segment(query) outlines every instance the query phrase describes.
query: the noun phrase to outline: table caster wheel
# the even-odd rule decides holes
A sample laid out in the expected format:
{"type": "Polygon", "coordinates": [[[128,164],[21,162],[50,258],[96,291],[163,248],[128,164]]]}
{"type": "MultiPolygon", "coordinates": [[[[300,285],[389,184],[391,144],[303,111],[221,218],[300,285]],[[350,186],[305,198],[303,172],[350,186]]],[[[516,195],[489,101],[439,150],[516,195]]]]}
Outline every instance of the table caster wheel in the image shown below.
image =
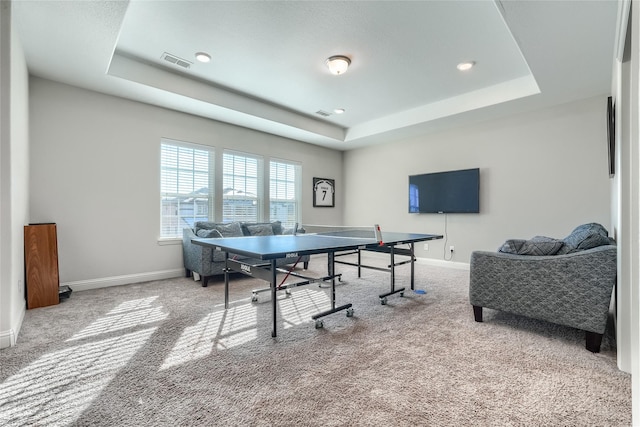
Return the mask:
{"type": "Polygon", "coordinates": [[[352,308],[348,308],[346,311],[346,316],[349,317],[353,317],[354,311],[354,309],[352,308]]]}
{"type": "Polygon", "coordinates": [[[323,327],[323,321],[321,320],[316,320],[315,324],[315,328],[318,329],[324,328],[323,327]]]}
{"type": "Polygon", "coordinates": [[[286,288],[285,293],[287,297],[290,296],[291,296],[292,292],[291,294],[291,290],[287,289],[286,288]]]}
{"type": "Polygon", "coordinates": [[[387,298],[385,297],[381,298],[380,299],[381,305],[386,305],[387,302],[387,298]]]}
{"type": "Polygon", "coordinates": [[[258,300],[258,295],[254,293],[251,298],[252,303],[253,302],[257,302],[258,300]]]}
{"type": "Polygon", "coordinates": [[[399,295],[400,297],[404,297],[404,292],[400,292],[399,295]]]}

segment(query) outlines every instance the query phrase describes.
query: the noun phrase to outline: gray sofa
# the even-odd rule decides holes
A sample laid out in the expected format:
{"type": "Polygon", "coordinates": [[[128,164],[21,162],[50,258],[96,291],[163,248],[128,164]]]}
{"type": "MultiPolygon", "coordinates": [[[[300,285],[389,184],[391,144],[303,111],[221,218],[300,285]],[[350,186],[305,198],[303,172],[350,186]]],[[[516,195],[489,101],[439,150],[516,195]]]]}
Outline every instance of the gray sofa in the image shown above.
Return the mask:
{"type": "MultiPolygon", "coordinates": [[[[249,236],[293,234],[293,229],[284,228],[280,221],[265,223],[232,222],[228,223],[196,222],[194,229],[188,228],[183,229],[183,257],[186,277],[191,277],[194,272],[200,274],[202,286],[207,287],[210,277],[224,274],[225,261],[224,252],[215,250],[211,248],[193,244],[191,240],[198,237],[205,238],[236,237],[249,236]]],[[[301,263],[306,270],[308,268],[309,256],[278,259],[276,265],[279,267],[290,264],[301,263]]],[[[230,257],[253,264],[259,263],[262,261],[231,253],[230,257]]],[[[304,231],[298,229],[298,233],[304,231]]]]}
{"type": "Polygon", "coordinates": [[[586,331],[586,348],[593,352],[599,352],[608,317],[612,292],[616,282],[616,243],[608,237],[606,229],[598,224],[592,223],[579,226],[568,236],[561,240],[538,236],[529,240],[513,240],[505,242],[498,252],[474,251],[471,256],[469,298],[477,322],[482,322],[483,307],[504,311],[579,329],[586,331]]]}

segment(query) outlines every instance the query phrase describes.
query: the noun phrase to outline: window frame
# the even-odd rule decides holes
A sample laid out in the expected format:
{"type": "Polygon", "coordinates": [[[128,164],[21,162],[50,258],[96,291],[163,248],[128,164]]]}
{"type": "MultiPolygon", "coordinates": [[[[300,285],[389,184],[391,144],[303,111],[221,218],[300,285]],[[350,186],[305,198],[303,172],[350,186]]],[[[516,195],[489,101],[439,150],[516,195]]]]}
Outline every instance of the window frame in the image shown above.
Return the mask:
{"type": "MultiPolygon", "coordinates": [[[[175,233],[166,233],[165,212],[166,205],[164,204],[165,197],[175,197],[177,200],[186,195],[180,192],[180,177],[181,167],[178,163],[175,167],[176,192],[166,191],[165,173],[172,167],[165,165],[164,150],[164,146],[174,147],[178,150],[183,149],[206,152],[208,156],[207,163],[207,175],[206,179],[208,188],[206,207],[207,205],[207,210],[206,221],[214,221],[215,217],[215,174],[216,152],[215,147],[176,140],[162,137],[160,141],[159,150],[159,166],[160,172],[159,199],[160,211],[158,244],[168,244],[181,242],[182,238],[182,229],[178,228],[183,221],[183,217],[180,213],[180,201],[177,202],[178,206],[178,211],[176,215],[178,231],[175,233]]],[[[191,170],[192,189],[196,186],[196,172],[203,173],[194,167],[183,171],[191,170]]],[[[205,220],[198,218],[198,212],[203,206],[196,205],[193,210],[192,219],[194,223],[198,220],[205,220]]],[[[193,189],[191,193],[195,194],[196,189],[193,189]]]]}
{"type": "MultiPolygon", "coordinates": [[[[221,161],[222,162],[221,171],[221,202],[222,222],[227,223],[236,221],[243,222],[259,222],[263,221],[264,215],[264,204],[265,200],[264,193],[265,177],[264,164],[265,162],[264,157],[258,154],[250,153],[227,149],[224,148],[221,161]],[[248,176],[245,168],[245,174],[236,174],[234,164],[234,170],[231,174],[227,171],[227,167],[226,163],[228,156],[233,156],[235,164],[235,157],[256,160],[256,171],[255,176],[250,176],[251,179],[255,179],[255,218],[251,218],[234,215],[231,218],[229,213],[225,208],[225,200],[254,200],[250,198],[237,195],[231,197],[225,194],[227,180],[229,175],[234,176],[234,182],[237,176],[240,181],[245,181],[244,187],[240,189],[234,188],[235,191],[239,190],[246,191],[247,187],[246,180],[248,176]]],[[[252,194],[247,192],[246,194],[252,194]]]]}
{"type": "Polygon", "coordinates": [[[267,201],[268,203],[269,221],[281,221],[284,227],[293,227],[296,223],[301,224],[302,204],[302,165],[300,162],[277,158],[269,158],[269,196],[267,201]],[[294,186],[294,199],[280,198],[275,198],[272,193],[272,181],[274,180],[273,171],[274,163],[289,167],[289,166],[293,167],[294,178],[293,181],[285,181],[288,182],[293,182],[294,186]],[[290,221],[284,221],[280,218],[274,217],[272,215],[272,202],[288,202],[293,200],[295,212],[295,218],[290,221]]]}

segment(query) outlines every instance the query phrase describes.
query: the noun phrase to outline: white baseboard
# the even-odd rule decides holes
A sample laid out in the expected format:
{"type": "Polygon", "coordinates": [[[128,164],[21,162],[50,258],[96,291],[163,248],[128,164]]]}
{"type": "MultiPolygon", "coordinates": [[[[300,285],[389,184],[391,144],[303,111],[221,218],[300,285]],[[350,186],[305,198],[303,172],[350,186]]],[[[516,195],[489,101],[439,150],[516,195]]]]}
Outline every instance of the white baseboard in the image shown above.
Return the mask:
{"type": "MultiPolygon", "coordinates": [[[[66,282],[59,284],[69,286],[73,292],[115,286],[165,279],[180,277],[184,277],[184,269],[173,269],[167,270],[110,277],[85,280],[80,281],[66,282]]],[[[469,270],[469,264],[465,263],[424,258],[416,258],[416,263],[456,269],[469,270]]],[[[388,257],[388,255],[372,253],[374,255],[388,257]]],[[[3,338],[0,331],[0,340],[3,338]]]]}
{"type": "Polygon", "coordinates": [[[11,347],[15,345],[16,343],[16,334],[14,329],[10,329],[6,331],[0,331],[0,349],[11,347]]]}
{"type": "Polygon", "coordinates": [[[26,303],[23,303],[21,308],[17,315],[17,319],[13,320],[12,328],[4,331],[0,331],[0,349],[11,347],[16,344],[18,335],[21,328],[22,323],[24,319],[26,311],[26,303]]]}
{"type": "MultiPolygon", "coordinates": [[[[441,267],[465,270],[469,271],[470,267],[468,263],[449,261],[437,259],[416,257],[416,263],[419,264],[436,266],[441,267]]],[[[378,258],[389,260],[389,255],[385,253],[371,252],[366,252],[367,256],[380,257],[378,258]]],[[[398,256],[397,260],[402,260],[407,259],[402,256],[398,256]]]]}
{"type": "Polygon", "coordinates": [[[60,283],[60,286],[65,285],[70,287],[73,292],[115,286],[165,279],[180,277],[183,277],[185,273],[185,269],[173,269],[171,270],[166,270],[118,276],[77,281],[60,283]]]}
{"type": "Polygon", "coordinates": [[[436,259],[426,258],[416,258],[416,263],[427,265],[437,266],[442,267],[455,269],[466,270],[470,270],[470,264],[461,262],[449,261],[436,259]]]}
{"type": "Polygon", "coordinates": [[[7,348],[13,346],[15,343],[15,335],[14,331],[11,329],[7,331],[0,331],[0,349],[7,348]]]}

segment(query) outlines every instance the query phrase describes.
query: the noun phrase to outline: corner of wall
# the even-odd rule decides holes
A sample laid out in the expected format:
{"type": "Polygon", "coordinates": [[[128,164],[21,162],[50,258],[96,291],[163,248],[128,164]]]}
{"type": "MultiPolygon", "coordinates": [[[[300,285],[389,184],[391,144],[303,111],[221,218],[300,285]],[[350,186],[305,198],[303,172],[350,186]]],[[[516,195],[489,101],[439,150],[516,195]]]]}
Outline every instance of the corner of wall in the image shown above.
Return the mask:
{"type": "Polygon", "coordinates": [[[15,345],[16,341],[16,335],[12,329],[11,329],[7,331],[0,331],[0,349],[11,347],[15,345]]]}
{"type": "Polygon", "coordinates": [[[18,335],[22,325],[26,311],[24,307],[19,314],[18,320],[14,322],[14,327],[4,331],[0,331],[0,349],[11,347],[15,346],[17,341],[18,335]]]}

